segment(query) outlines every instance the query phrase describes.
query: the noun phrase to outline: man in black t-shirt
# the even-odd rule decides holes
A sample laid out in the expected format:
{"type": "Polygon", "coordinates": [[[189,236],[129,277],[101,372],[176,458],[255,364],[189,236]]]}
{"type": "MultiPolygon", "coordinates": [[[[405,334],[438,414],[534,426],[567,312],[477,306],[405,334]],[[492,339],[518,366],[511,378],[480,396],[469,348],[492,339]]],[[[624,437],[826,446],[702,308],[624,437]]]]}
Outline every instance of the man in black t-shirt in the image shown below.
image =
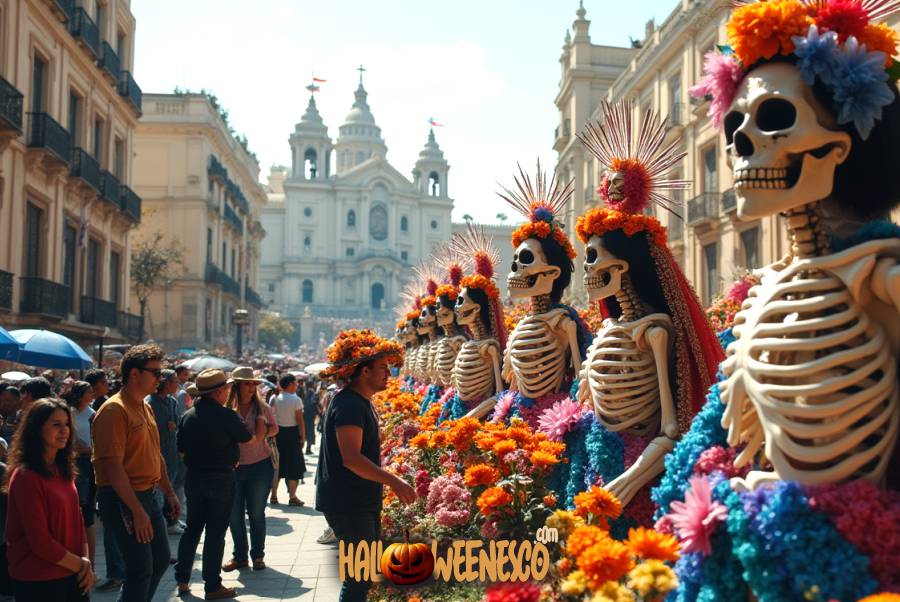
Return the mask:
{"type": "MultiPolygon", "coordinates": [[[[370,400],[374,394],[385,389],[390,372],[388,358],[380,357],[356,365],[346,387],[335,396],[326,410],[317,471],[316,509],[324,513],[327,521],[338,539],[347,543],[380,540],[380,516],[382,501],[383,485],[388,485],[403,503],[412,503],[416,498],[415,490],[403,480],[381,467],[380,435],[378,419],[370,400]]],[[[348,578],[343,583],[340,602],[364,601],[372,583],[355,581],[348,578]]]]}

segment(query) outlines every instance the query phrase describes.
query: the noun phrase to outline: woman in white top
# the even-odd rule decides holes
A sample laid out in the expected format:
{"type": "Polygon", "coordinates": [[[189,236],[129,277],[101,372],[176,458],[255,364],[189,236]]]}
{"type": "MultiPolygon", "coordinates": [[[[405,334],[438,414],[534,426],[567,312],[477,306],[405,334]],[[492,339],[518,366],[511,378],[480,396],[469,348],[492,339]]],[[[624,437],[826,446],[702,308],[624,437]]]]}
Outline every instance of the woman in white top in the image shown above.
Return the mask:
{"type": "Polygon", "coordinates": [[[67,403],[73,410],[73,414],[75,430],[75,442],[77,475],[75,482],[84,523],[88,544],[90,561],[94,563],[96,543],[95,510],[96,504],[96,488],[91,457],[92,448],[91,435],[91,424],[95,411],[91,406],[94,399],[94,392],[91,384],[85,381],[75,381],[64,397],[67,403]]]}
{"type": "MultiPolygon", "coordinates": [[[[296,495],[298,481],[303,478],[306,468],[302,452],[305,439],[305,433],[303,415],[303,401],[296,393],[298,385],[297,378],[290,374],[286,374],[280,380],[279,384],[282,392],[274,398],[273,405],[279,429],[276,438],[279,455],[279,479],[286,479],[289,493],[289,506],[303,506],[304,504],[296,495]]],[[[270,503],[277,504],[277,481],[271,493],[270,503]]]]}

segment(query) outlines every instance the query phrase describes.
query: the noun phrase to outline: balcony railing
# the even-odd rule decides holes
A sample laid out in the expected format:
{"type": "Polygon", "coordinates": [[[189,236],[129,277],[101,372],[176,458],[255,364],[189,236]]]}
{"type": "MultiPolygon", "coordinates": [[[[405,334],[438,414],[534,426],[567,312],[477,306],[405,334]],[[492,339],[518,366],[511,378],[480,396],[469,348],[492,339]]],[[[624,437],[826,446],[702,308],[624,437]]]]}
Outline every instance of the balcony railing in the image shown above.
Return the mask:
{"type": "Polygon", "coordinates": [[[205,280],[207,283],[220,285],[224,292],[236,296],[240,296],[240,284],[212,263],[207,263],[206,267],[205,280]]]}
{"type": "Polygon", "coordinates": [[[100,179],[101,183],[100,190],[100,196],[106,201],[114,205],[118,208],[121,207],[120,192],[120,182],[113,174],[106,170],[102,170],[100,179]]]}
{"type": "Polygon", "coordinates": [[[243,225],[240,218],[228,204],[224,204],[224,216],[226,223],[228,223],[235,229],[238,234],[243,234],[243,225]]]}
{"type": "Polygon", "coordinates": [[[117,309],[115,303],[89,296],[81,296],[80,321],[84,323],[113,328],[117,327],[117,309]]]}
{"type": "Polygon", "coordinates": [[[131,218],[134,222],[139,224],[141,221],[141,213],[142,199],[133,191],[127,186],[121,184],[120,191],[120,199],[122,211],[131,218]]]}
{"type": "Polygon", "coordinates": [[[62,163],[68,166],[71,159],[71,135],[66,129],[46,113],[41,112],[37,113],[29,113],[29,126],[28,147],[40,149],[48,152],[62,163]]]}
{"type": "Polygon", "coordinates": [[[0,270],[0,309],[11,311],[12,309],[13,281],[14,274],[0,270]]]}
{"type": "Polygon", "coordinates": [[[21,300],[20,309],[21,313],[40,314],[60,318],[65,318],[69,311],[69,287],[55,282],[36,277],[20,277],[21,287],[21,300]]]}
{"type": "Polygon", "coordinates": [[[79,147],[75,147],[72,152],[72,158],[70,171],[70,175],[74,178],[79,179],[99,194],[101,185],[101,170],[98,162],[86,151],[79,147]]]}
{"type": "Polygon", "coordinates": [[[82,7],[75,8],[73,17],[69,22],[69,30],[72,36],[82,44],[91,54],[95,59],[99,58],[100,48],[100,36],[98,27],[82,7]]]}
{"type": "Polygon", "coordinates": [[[209,174],[222,179],[223,182],[228,179],[228,175],[227,170],[217,159],[214,155],[210,155],[209,159],[209,163],[208,172],[209,174]]]}
{"type": "Polygon", "coordinates": [[[125,312],[119,312],[118,317],[119,321],[118,326],[120,332],[127,340],[137,342],[141,334],[143,319],[138,315],[136,315],[125,312]]]}
{"type": "Polygon", "coordinates": [[[717,193],[701,193],[689,201],[688,206],[688,225],[693,226],[708,220],[716,219],[719,214],[719,209],[720,195],[717,193]]]}
{"type": "Polygon", "coordinates": [[[732,188],[722,193],[722,209],[724,213],[728,213],[736,210],[736,198],[735,193],[733,188],[732,188]]]}
{"type": "Polygon", "coordinates": [[[108,75],[112,77],[113,81],[118,85],[120,73],[120,59],[108,42],[104,41],[101,45],[100,57],[98,61],[98,66],[105,71],[108,75]]]}
{"type": "Polygon", "coordinates": [[[125,98],[135,109],[140,114],[142,111],[142,91],[132,76],[131,72],[122,70],[119,78],[118,91],[119,95],[125,98]]]}
{"type": "Polygon", "coordinates": [[[51,0],[51,8],[55,14],[59,17],[62,22],[67,23],[72,19],[75,12],[75,0],[51,0]]]}
{"type": "Polygon", "coordinates": [[[10,82],[0,77],[0,131],[13,131],[18,134],[22,132],[23,102],[23,94],[16,89],[10,82]]]}
{"type": "Polygon", "coordinates": [[[262,307],[263,303],[262,299],[258,293],[248,285],[245,285],[245,297],[246,301],[250,304],[258,307],[262,307]]]}
{"type": "Polygon", "coordinates": [[[684,109],[682,103],[673,103],[668,114],[667,123],[669,127],[676,127],[684,125],[684,109]]]}

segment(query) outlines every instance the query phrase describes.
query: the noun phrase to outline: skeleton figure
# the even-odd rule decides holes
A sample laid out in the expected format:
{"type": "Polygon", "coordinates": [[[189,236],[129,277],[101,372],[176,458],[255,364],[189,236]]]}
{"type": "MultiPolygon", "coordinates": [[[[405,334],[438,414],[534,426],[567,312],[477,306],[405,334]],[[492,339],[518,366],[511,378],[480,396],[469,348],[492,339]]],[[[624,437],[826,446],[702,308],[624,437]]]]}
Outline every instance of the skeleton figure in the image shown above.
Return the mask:
{"type": "Polygon", "coordinates": [[[421,344],[417,352],[416,367],[416,378],[425,384],[434,382],[433,369],[438,335],[435,309],[434,305],[424,305],[418,320],[417,331],[421,344]]]}
{"type": "Polygon", "coordinates": [[[400,332],[399,340],[404,344],[405,352],[402,368],[402,376],[415,376],[415,370],[417,358],[418,338],[418,334],[410,319],[400,332]]]}
{"type": "Polygon", "coordinates": [[[453,384],[461,400],[468,403],[481,402],[491,397],[503,388],[503,382],[500,375],[500,360],[502,351],[499,342],[491,332],[490,321],[485,315],[488,311],[486,308],[487,300],[483,292],[477,289],[462,288],[455,309],[457,321],[460,325],[468,328],[472,335],[472,339],[463,342],[456,357],[452,378],[453,384]]]}
{"type": "Polygon", "coordinates": [[[823,226],[823,200],[831,196],[836,167],[846,160],[851,150],[851,137],[839,129],[792,64],[770,62],[753,70],[744,80],[725,120],[728,157],[734,171],[739,217],[754,218],[781,212],[786,218],[792,244],[792,255],[757,272],[761,283],[753,288],[734,322],[736,341],[728,347],[720,393],[727,407],[722,422],[732,446],[746,445],[735,461],[737,467],[757,460],[763,470],[751,471],[745,480],[735,479],[736,487],[753,489],[765,482],[778,479],[793,480],[809,485],[864,479],[882,483],[897,437],[900,407],[896,372],[900,339],[897,312],[900,302],[900,239],[872,240],[832,254],[823,226]]]}
{"type": "Polygon", "coordinates": [[[444,336],[438,340],[435,363],[436,382],[442,386],[446,387],[453,385],[453,371],[457,356],[466,338],[461,329],[457,323],[454,308],[455,303],[442,294],[438,297],[437,312],[437,325],[444,331],[444,336]]]}

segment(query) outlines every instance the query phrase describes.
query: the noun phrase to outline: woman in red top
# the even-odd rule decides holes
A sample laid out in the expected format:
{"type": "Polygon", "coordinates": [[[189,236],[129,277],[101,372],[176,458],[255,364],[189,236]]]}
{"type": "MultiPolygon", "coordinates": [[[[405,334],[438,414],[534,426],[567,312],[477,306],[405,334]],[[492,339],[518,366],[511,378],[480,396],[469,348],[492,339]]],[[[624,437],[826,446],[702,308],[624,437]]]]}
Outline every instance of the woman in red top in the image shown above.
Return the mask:
{"type": "Polygon", "coordinates": [[[51,600],[62,602],[86,601],[95,578],[88,555],[85,530],[74,480],[75,472],[74,434],[71,411],[65,403],[52,399],[40,399],[30,407],[18,427],[13,445],[9,452],[8,474],[7,553],[10,575],[14,581],[15,599],[22,602],[40,602],[51,600]]]}

